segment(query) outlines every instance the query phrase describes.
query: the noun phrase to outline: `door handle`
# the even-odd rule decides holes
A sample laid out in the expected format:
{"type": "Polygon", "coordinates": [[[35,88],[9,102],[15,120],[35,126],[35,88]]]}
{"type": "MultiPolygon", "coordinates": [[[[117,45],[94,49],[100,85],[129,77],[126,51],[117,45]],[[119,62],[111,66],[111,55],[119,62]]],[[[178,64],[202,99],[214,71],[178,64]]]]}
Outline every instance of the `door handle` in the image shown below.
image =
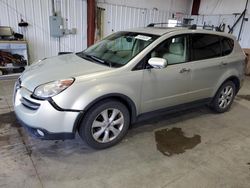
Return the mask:
{"type": "Polygon", "coordinates": [[[221,62],[222,67],[223,66],[225,66],[229,63],[223,62],[221,62]]]}
{"type": "Polygon", "coordinates": [[[189,72],[192,70],[188,68],[182,68],[180,71],[180,73],[189,72]]]}

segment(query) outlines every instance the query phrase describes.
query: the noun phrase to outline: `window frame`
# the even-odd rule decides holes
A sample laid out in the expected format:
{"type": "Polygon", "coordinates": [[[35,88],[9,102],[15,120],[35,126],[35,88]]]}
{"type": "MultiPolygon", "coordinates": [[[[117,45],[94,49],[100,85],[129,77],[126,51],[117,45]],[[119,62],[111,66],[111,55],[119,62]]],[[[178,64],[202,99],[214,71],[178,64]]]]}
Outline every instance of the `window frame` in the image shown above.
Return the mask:
{"type": "Polygon", "coordinates": [[[233,51],[235,46],[235,41],[231,38],[223,36],[221,36],[221,45],[222,57],[224,57],[232,54],[233,51]],[[222,44],[223,39],[228,40],[226,41],[231,41],[233,44],[231,49],[229,50],[231,50],[229,54],[224,54],[223,47],[223,42],[222,44]]]}
{"type": "Polygon", "coordinates": [[[222,36],[214,34],[206,33],[190,33],[190,53],[191,51],[190,57],[190,61],[194,62],[197,61],[203,61],[205,60],[218,58],[223,57],[222,54],[222,41],[221,43],[222,39],[221,41],[222,36]],[[208,35],[213,36],[219,38],[220,48],[220,56],[213,57],[209,58],[204,58],[195,60],[194,57],[193,41],[193,36],[195,36],[196,35],[208,35]]]}
{"type": "Polygon", "coordinates": [[[188,55],[188,57],[186,61],[185,62],[170,64],[168,64],[166,68],[169,66],[172,66],[186,63],[190,62],[191,57],[190,42],[190,35],[189,33],[185,33],[183,34],[179,34],[171,36],[162,41],[158,44],[143,57],[140,61],[132,70],[132,71],[148,69],[154,68],[148,64],[148,60],[152,57],[149,57],[149,56],[153,51],[164,43],[168,40],[172,39],[173,38],[181,36],[185,36],[187,41],[187,47],[186,45],[187,50],[186,55],[188,55]]]}

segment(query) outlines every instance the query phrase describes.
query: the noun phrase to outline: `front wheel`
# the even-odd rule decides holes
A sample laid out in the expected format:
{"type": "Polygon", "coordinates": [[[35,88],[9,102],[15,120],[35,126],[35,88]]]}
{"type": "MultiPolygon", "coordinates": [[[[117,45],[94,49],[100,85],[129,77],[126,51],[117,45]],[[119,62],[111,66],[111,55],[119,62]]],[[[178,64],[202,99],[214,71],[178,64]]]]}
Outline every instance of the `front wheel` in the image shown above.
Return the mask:
{"type": "Polygon", "coordinates": [[[227,81],[220,87],[215,96],[212,103],[212,109],[216,112],[221,113],[225,112],[230,108],[232,104],[236,93],[236,89],[235,84],[231,81],[227,81]]]}
{"type": "Polygon", "coordinates": [[[129,112],[125,105],[119,101],[113,100],[106,100],[100,102],[96,104],[92,107],[88,111],[83,119],[79,129],[79,134],[84,141],[91,147],[97,149],[102,149],[110,147],[118,143],[125,135],[128,129],[130,122],[130,117],[129,112]]]}

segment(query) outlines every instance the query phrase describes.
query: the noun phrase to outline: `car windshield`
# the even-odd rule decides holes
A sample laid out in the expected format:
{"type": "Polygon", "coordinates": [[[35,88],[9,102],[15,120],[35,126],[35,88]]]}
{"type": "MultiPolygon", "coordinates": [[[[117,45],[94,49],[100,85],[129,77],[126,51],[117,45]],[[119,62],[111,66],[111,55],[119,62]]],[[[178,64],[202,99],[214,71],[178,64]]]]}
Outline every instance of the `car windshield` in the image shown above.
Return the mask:
{"type": "Polygon", "coordinates": [[[117,32],[98,42],[84,51],[77,54],[78,55],[82,57],[93,61],[99,63],[105,64],[111,67],[120,67],[126,64],[134,57],[146,47],[159,37],[155,35],[146,34],[131,32],[117,32]]]}

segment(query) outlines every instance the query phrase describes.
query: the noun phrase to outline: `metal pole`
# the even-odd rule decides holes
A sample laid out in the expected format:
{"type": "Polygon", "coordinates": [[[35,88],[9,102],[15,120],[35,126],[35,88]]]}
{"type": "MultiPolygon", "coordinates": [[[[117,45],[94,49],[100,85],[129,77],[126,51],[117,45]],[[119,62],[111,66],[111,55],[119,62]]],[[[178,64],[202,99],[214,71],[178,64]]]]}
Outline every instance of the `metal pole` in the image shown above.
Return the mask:
{"type": "Polygon", "coordinates": [[[55,9],[55,4],[54,0],[51,0],[52,6],[52,15],[55,16],[56,16],[55,9]]]}
{"type": "Polygon", "coordinates": [[[248,0],[246,2],[244,13],[241,24],[238,36],[238,40],[239,42],[240,38],[243,26],[245,20],[245,16],[247,9],[248,4],[248,0]]]}
{"type": "Polygon", "coordinates": [[[93,44],[94,44],[95,34],[95,21],[96,15],[95,11],[96,9],[96,5],[95,0],[87,0],[87,25],[88,23],[87,28],[87,46],[89,46],[93,44]]]}

